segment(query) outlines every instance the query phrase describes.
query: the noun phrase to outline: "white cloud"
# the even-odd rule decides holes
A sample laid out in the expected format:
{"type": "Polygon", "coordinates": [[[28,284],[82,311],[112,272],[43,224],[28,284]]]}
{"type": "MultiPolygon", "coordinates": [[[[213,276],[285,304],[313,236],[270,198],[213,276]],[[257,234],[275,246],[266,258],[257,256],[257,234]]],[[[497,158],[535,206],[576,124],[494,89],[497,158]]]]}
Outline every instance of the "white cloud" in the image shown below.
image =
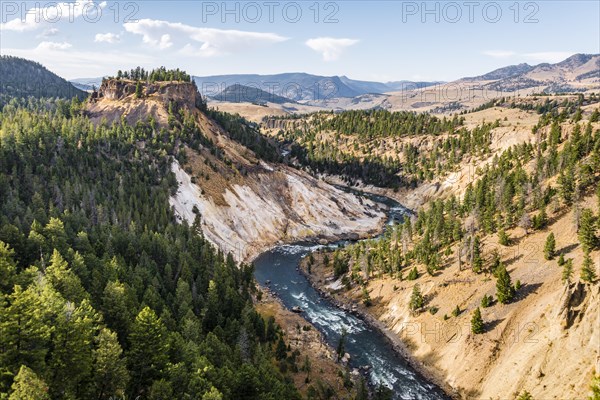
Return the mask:
{"type": "Polygon", "coordinates": [[[24,16],[19,15],[18,17],[0,24],[0,30],[7,30],[20,32],[37,30],[49,24],[54,24],[63,21],[67,21],[72,22],[76,19],[84,15],[91,21],[97,19],[98,15],[98,9],[103,9],[107,4],[105,1],[98,4],[91,0],[79,0],[74,2],[51,2],[45,7],[39,7],[39,3],[36,3],[36,7],[31,8],[27,10],[24,16]]]}
{"type": "Polygon", "coordinates": [[[577,52],[542,52],[528,53],[524,54],[525,57],[533,61],[540,62],[545,63],[543,62],[550,63],[557,63],[562,61],[576,53],[577,52]]]}
{"type": "Polygon", "coordinates": [[[489,51],[484,51],[483,54],[494,58],[508,58],[516,55],[517,54],[513,51],[497,50],[487,50],[489,51]]]}
{"type": "Polygon", "coordinates": [[[60,30],[56,28],[51,28],[44,30],[44,32],[43,32],[36,37],[45,37],[43,38],[52,37],[58,35],[60,32],[60,30]]]}
{"type": "Polygon", "coordinates": [[[119,34],[109,33],[99,33],[95,35],[94,43],[95,42],[102,42],[114,44],[114,43],[118,43],[120,40],[120,36],[119,34]]]}
{"type": "Polygon", "coordinates": [[[282,42],[288,39],[274,33],[264,33],[247,31],[229,30],[196,27],[180,23],[176,23],[160,20],[142,19],[134,23],[130,22],[124,24],[125,30],[130,33],[140,35],[144,43],[160,49],[165,49],[173,46],[175,41],[186,43],[179,51],[183,55],[209,57],[218,55],[229,54],[255,47],[282,42]],[[190,40],[203,44],[197,46],[191,45],[190,40]]]}
{"type": "Polygon", "coordinates": [[[44,50],[66,50],[72,47],[71,43],[66,42],[62,42],[42,41],[37,47],[37,49],[44,50]]]}
{"type": "Polygon", "coordinates": [[[308,47],[322,55],[325,61],[333,61],[338,59],[347,47],[349,47],[359,42],[360,40],[344,38],[339,38],[321,37],[307,40],[305,43],[308,47]]]}

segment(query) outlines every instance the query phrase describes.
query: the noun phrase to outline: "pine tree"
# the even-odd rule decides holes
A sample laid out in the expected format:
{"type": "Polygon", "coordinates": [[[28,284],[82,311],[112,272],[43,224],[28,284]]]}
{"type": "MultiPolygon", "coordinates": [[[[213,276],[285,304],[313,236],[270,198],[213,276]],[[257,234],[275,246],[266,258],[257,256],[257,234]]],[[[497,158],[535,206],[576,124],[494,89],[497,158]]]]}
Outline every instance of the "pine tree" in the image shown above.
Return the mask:
{"type": "Polygon", "coordinates": [[[544,253],[546,260],[551,260],[554,258],[555,254],[555,249],[556,245],[554,233],[552,231],[548,236],[546,240],[544,249],[544,253]]]}
{"type": "Polygon", "coordinates": [[[287,347],[284,342],[283,337],[280,336],[278,341],[276,347],[275,355],[277,360],[283,360],[287,358],[287,347]]]}
{"type": "Polygon", "coordinates": [[[93,364],[93,348],[94,336],[100,323],[100,317],[92,307],[88,300],[84,300],[79,306],[75,307],[73,303],[65,302],[57,318],[57,323],[52,338],[49,367],[52,372],[52,382],[50,382],[50,391],[53,397],[86,397],[80,394],[82,387],[81,383],[91,375],[93,364]]]}
{"type": "Polygon", "coordinates": [[[596,222],[593,213],[590,209],[584,209],[581,213],[579,229],[578,234],[580,242],[584,251],[590,251],[594,249],[597,240],[596,235],[596,222]]]}
{"type": "Polygon", "coordinates": [[[52,327],[48,323],[50,309],[53,305],[42,297],[42,290],[36,283],[23,291],[20,285],[15,285],[13,293],[7,297],[8,306],[0,307],[0,349],[0,365],[16,373],[21,365],[28,365],[37,370],[44,368],[52,327]]]}
{"type": "Polygon", "coordinates": [[[167,332],[162,322],[153,311],[148,307],[144,307],[140,312],[136,318],[131,330],[129,337],[130,349],[127,356],[132,375],[131,377],[135,395],[137,395],[141,389],[148,388],[154,380],[159,379],[166,364],[168,359],[168,349],[167,332]]]}
{"type": "Polygon", "coordinates": [[[4,242],[0,241],[0,292],[9,293],[12,289],[15,282],[16,272],[16,264],[13,259],[14,251],[7,246],[4,242]]]}
{"type": "Polygon", "coordinates": [[[135,93],[135,97],[139,99],[143,97],[143,89],[142,85],[140,81],[139,80],[136,84],[135,93]]]}
{"type": "Polygon", "coordinates": [[[581,271],[581,280],[585,282],[592,283],[595,281],[596,277],[595,266],[588,250],[584,255],[584,258],[581,271]]]}
{"type": "Polygon", "coordinates": [[[97,337],[97,347],[94,353],[94,375],[96,387],[96,398],[101,399],[108,397],[122,397],[124,393],[129,379],[129,375],[124,358],[122,356],[123,351],[117,339],[117,334],[106,328],[102,328],[97,337]]]}
{"type": "Polygon", "coordinates": [[[513,299],[514,295],[514,289],[512,286],[511,279],[509,274],[505,267],[502,265],[498,268],[497,277],[496,289],[497,288],[496,296],[499,302],[503,304],[508,304],[513,299]]]}
{"type": "Polygon", "coordinates": [[[510,238],[506,232],[504,228],[500,228],[498,232],[498,235],[499,243],[504,246],[509,246],[510,244],[510,238]]]}
{"type": "Polygon", "coordinates": [[[487,308],[492,305],[491,304],[493,299],[492,300],[492,296],[489,296],[485,294],[484,295],[481,301],[481,307],[486,308],[487,308]]]}
{"type": "Polygon", "coordinates": [[[77,303],[88,297],[84,289],[78,276],[71,271],[68,264],[57,250],[55,249],[52,255],[49,265],[46,270],[46,277],[55,289],[67,300],[77,303]]]}
{"type": "Polygon", "coordinates": [[[39,378],[36,373],[26,366],[22,365],[19,370],[19,371],[14,380],[12,387],[13,392],[11,394],[8,398],[10,400],[50,400],[50,397],[48,393],[48,387],[43,380],[39,378]]]}
{"type": "Polygon", "coordinates": [[[573,259],[567,259],[563,266],[562,277],[562,279],[563,283],[568,285],[571,281],[573,273],[573,259]]]}
{"type": "Polygon", "coordinates": [[[473,315],[471,321],[471,329],[472,333],[476,334],[480,334],[484,332],[484,323],[481,314],[480,308],[478,306],[473,313],[473,315]]]}
{"type": "Polygon", "coordinates": [[[413,289],[409,304],[409,308],[412,312],[416,312],[424,306],[424,299],[422,294],[421,293],[419,284],[418,283],[413,286],[413,289]]]}

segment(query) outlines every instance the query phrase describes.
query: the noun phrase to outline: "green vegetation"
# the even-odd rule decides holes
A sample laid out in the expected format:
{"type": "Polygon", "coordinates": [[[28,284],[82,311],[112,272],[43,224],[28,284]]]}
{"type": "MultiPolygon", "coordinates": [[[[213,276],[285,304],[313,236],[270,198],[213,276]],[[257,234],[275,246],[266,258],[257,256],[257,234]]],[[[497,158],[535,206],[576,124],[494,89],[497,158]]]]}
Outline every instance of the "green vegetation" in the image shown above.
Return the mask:
{"type": "Polygon", "coordinates": [[[496,296],[501,304],[506,304],[511,302],[515,294],[515,289],[512,285],[510,275],[504,266],[501,266],[496,273],[497,277],[496,290],[496,296]]]}
{"type": "Polygon", "coordinates": [[[551,260],[554,258],[556,250],[556,246],[555,237],[553,232],[551,232],[548,236],[545,243],[544,251],[544,255],[546,259],[547,260],[551,260]]]}
{"type": "Polygon", "coordinates": [[[325,112],[313,114],[306,118],[296,117],[280,117],[274,119],[290,122],[291,128],[279,131],[276,137],[283,143],[291,147],[291,157],[300,165],[306,167],[315,172],[334,174],[344,177],[348,184],[353,185],[358,180],[378,186],[395,188],[404,187],[412,187],[421,182],[431,180],[435,177],[455,171],[461,161],[468,157],[481,157],[490,152],[491,138],[490,131],[500,123],[485,123],[471,130],[462,127],[463,120],[455,116],[451,119],[440,119],[427,113],[399,112],[390,112],[382,110],[348,111],[337,114],[325,112]],[[422,148],[410,142],[403,142],[393,148],[392,155],[378,155],[378,150],[386,145],[388,139],[417,137],[427,134],[437,136],[440,140],[435,140],[432,149],[422,148]],[[333,139],[323,139],[322,134],[331,134],[333,139]]]}
{"type": "Polygon", "coordinates": [[[281,161],[281,156],[278,147],[269,139],[265,137],[260,133],[256,124],[248,121],[239,115],[234,115],[222,112],[215,109],[206,110],[207,115],[213,119],[226,130],[230,138],[253,151],[258,157],[266,161],[275,162],[281,161]]]}
{"type": "Polygon", "coordinates": [[[531,394],[527,391],[526,390],[522,392],[517,399],[518,400],[533,400],[533,398],[531,394]]]}
{"type": "Polygon", "coordinates": [[[473,313],[471,321],[471,332],[474,334],[479,334],[484,333],[485,329],[484,328],[484,323],[481,314],[480,308],[478,306],[473,313]]]}
{"type": "Polygon", "coordinates": [[[286,365],[294,363],[287,351],[276,352],[282,334],[271,319],[265,321],[251,306],[254,289],[252,265],[236,265],[232,258],[217,251],[205,240],[197,222],[193,225],[178,224],[167,199],[176,189],[176,181],[169,167],[174,157],[183,158],[183,144],[193,145],[202,135],[184,120],[170,130],[155,130],[151,122],[129,126],[125,124],[95,126],[68,102],[39,101],[26,108],[12,101],[0,115],[0,300],[0,392],[8,394],[10,399],[43,398],[102,399],[121,397],[233,399],[242,398],[300,398],[285,374],[286,365]],[[277,365],[273,361],[276,354],[283,360],[277,365]]]}
{"type": "Polygon", "coordinates": [[[123,71],[119,70],[114,78],[119,79],[128,79],[136,81],[158,82],[163,81],[191,82],[192,80],[190,75],[179,69],[172,69],[168,70],[164,67],[160,67],[147,72],[144,68],[138,66],[138,67],[129,71],[123,71]]]}
{"type": "Polygon", "coordinates": [[[595,281],[596,277],[595,266],[593,261],[588,250],[584,254],[584,258],[581,270],[581,280],[585,282],[592,283],[595,281]]]}
{"type": "Polygon", "coordinates": [[[409,304],[409,309],[413,312],[418,312],[425,304],[424,298],[421,292],[419,284],[414,284],[413,289],[409,304]]]}
{"type": "Polygon", "coordinates": [[[70,99],[76,97],[80,100],[87,98],[87,93],[75,87],[69,82],[53,73],[40,64],[36,62],[16,57],[1,55],[0,60],[0,109],[12,99],[20,99],[24,101],[31,99],[53,98],[70,99]]]}

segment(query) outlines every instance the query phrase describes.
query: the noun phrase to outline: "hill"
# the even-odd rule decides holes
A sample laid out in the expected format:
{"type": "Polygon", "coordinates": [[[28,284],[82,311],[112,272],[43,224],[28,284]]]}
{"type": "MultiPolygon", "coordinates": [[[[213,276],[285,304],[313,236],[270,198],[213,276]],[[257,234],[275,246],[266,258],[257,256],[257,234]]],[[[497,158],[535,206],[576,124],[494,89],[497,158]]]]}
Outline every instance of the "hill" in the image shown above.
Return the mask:
{"type": "Polygon", "coordinates": [[[81,101],[87,97],[87,93],[75,87],[69,82],[53,73],[40,64],[33,61],[11,56],[0,56],[0,75],[2,78],[0,82],[0,105],[7,102],[11,98],[24,98],[33,97],[37,99],[42,98],[57,98],[70,99],[77,96],[81,101]]]}
{"type": "Polygon", "coordinates": [[[268,102],[277,104],[294,103],[296,102],[292,100],[263,90],[259,88],[246,86],[238,84],[235,84],[226,88],[218,94],[212,97],[212,99],[220,101],[236,103],[252,103],[262,105],[268,102]]]}

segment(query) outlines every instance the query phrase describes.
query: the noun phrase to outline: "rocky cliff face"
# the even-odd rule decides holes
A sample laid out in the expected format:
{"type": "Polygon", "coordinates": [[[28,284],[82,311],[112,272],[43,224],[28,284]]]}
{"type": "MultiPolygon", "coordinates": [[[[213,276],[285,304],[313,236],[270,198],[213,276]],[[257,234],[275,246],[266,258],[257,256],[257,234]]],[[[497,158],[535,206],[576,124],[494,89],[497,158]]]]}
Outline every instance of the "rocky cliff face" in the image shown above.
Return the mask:
{"type": "Polygon", "coordinates": [[[129,123],[133,123],[150,116],[160,125],[165,126],[168,122],[168,106],[171,102],[176,104],[176,108],[191,111],[200,103],[201,98],[194,83],[180,82],[164,82],[142,83],[142,93],[141,97],[136,96],[136,82],[131,80],[115,79],[104,80],[98,91],[93,93],[88,103],[87,110],[92,120],[98,122],[104,118],[110,123],[119,120],[124,116],[129,123]]]}
{"type": "MultiPolygon", "coordinates": [[[[152,97],[165,102],[175,101],[181,105],[191,109],[195,106],[199,96],[197,89],[194,84],[185,82],[154,82],[152,83],[142,83],[142,91],[143,95],[141,99],[152,97]]],[[[135,95],[137,85],[135,81],[118,79],[108,79],[103,82],[96,95],[92,97],[96,100],[106,99],[111,100],[124,100],[135,95]]]]}

